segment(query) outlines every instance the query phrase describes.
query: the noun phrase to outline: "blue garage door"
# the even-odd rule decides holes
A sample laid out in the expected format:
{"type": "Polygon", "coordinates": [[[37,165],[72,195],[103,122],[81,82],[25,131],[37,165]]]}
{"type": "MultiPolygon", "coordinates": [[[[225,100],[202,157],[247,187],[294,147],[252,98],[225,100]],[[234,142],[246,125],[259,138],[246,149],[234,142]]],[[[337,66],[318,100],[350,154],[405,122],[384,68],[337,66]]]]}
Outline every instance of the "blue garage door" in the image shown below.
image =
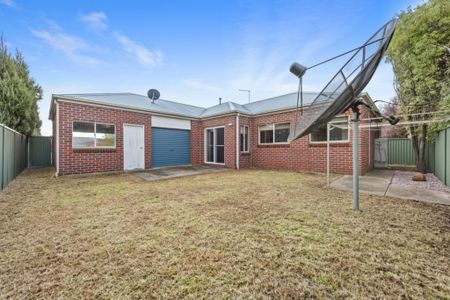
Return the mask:
{"type": "Polygon", "coordinates": [[[190,164],[190,131],[188,130],[171,129],[161,128],[152,128],[152,167],[160,167],[184,165],[190,164]]]}

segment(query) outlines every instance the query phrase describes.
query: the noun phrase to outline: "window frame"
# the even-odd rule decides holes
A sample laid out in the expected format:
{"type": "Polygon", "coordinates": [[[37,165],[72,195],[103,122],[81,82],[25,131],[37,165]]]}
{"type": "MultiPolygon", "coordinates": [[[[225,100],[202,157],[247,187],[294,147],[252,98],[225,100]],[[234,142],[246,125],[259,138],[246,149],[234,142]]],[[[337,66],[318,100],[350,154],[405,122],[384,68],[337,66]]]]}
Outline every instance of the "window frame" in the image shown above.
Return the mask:
{"type": "Polygon", "coordinates": [[[71,141],[73,150],[85,149],[89,150],[89,149],[93,150],[94,149],[116,149],[117,143],[117,134],[116,125],[112,123],[108,123],[92,121],[74,120],[72,122],[72,137],[71,141]],[[74,135],[73,137],[74,129],[74,124],[75,122],[86,123],[90,123],[94,124],[94,147],[74,147],[73,141],[74,135]],[[97,130],[97,124],[104,125],[110,125],[114,127],[114,137],[115,135],[114,142],[114,146],[97,146],[97,136],[96,138],[97,130]]]}
{"type": "MultiPolygon", "coordinates": [[[[330,144],[349,143],[350,141],[350,124],[349,126],[350,120],[350,116],[346,115],[339,115],[329,122],[330,124],[337,123],[341,123],[341,121],[332,121],[335,119],[346,118],[347,120],[348,127],[347,130],[347,139],[345,140],[329,140],[330,144]]],[[[309,143],[312,144],[327,144],[327,141],[312,141],[312,133],[311,133],[307,136],[309,136],[309,143]]]]}
{"type": "Polygon", "coordinates": [[[225,142],[226,136],[226,129],[224,125],[220,126],[208,127],[204,128],[204,163],[206,164],[221,165],[225,165],[225,160],[226,156],[225,155],[225,150],[226,140],[225,142]],[[211,162],[207,160],[207,154],[208,156],[207,149],[208,145],[207,144],[207,134],[208,130],[212,130],[214,132],[213,145],[213,160],[215,160],[211,162]],[[221,128],[225,129],[224,130],[224,144],[222,145],[217,145],[217,136],[216,132],[218,128],[219,129],[221,128]],[[222,147],[223,145],[224,151],[224,161],[223,163],[217,162],[217,157],[216,148],[217,146],[222,147]]]}
{"type": "Polygon", "coordinates": [[[289,133],[290,135],[291,127],[291,123],[287,121],[283,121],[285,122],[280,122],[264,124],[259,124],[258,127],[258,145],[286,145],[291,143],[289,141],[283,142],[276,142],[275,135],[275,126],[281,124],[288,124],[289,126],[289,133]],[[266,126],[268,125],[272,125],[273,137],[273,142],[271,143],[261,143],[261,139],[260,141],[261,135],[261,128],[262,126],[266,126]]]}
{"type": "Polygon", "coordinates": [[[249,153],[250,151],[250,141],[249,132],[250,134],[249,126],[247,125],[243,125],[242,124],[241,129],[243,129],[243,133],[240,133],[240,135],[242,134],[244,135],[244,143],[246,138],[246,146],[248,147],[245,147],[245,142],[244,144],[243,142],[242,149],[244,149],[239,151],[242,153],[249,153]],[[246,128],[248,130],[245,132],[246,128]],[[248,149],[245,149],[246,148],[248,149]]]}

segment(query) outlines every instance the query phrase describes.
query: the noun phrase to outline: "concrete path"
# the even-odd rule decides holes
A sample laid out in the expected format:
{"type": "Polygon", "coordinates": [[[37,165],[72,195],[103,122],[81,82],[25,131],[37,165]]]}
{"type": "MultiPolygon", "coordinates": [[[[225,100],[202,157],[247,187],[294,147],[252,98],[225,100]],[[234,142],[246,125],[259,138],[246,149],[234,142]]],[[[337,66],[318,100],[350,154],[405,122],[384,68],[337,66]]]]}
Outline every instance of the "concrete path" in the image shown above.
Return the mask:
{"type": "MultiPolygon", "coordinates": [[[[391,182],[394,172],[390,170],[373,170],[364,176],[360,176],[360,192],[362,193],[406,199],[439,204],[450,205],[450,193],[427,189],[419,189],[414,187],[397,184],[392,184],[391,182]]],[[[347,191],[352,191],[352,181],[353,177],[350,175],[346,175],[331,183],[329,187],[347,191]]]]}
{"type": "Polygon", "coordinates": [[[228,170],[227,168],[219,166],[210,166],[202,165],[200,166],[195,166],[175,167],[154,169],[142,171],[133,172],[131,173],[139,177],[148,181],[152,181],[166,179],[195,175],[222,172],[228,170]]]}

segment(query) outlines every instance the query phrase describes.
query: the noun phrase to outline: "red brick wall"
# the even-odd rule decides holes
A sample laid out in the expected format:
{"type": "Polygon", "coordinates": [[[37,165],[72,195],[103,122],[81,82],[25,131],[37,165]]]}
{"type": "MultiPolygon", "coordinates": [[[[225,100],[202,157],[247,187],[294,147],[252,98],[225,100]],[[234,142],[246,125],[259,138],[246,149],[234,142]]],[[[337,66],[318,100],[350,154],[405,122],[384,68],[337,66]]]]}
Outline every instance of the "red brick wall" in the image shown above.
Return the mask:
{"type": "MultiPolygon", "coordinates": [[[[241,167],[251,166],[256,167],[286,169],[296,171],[301,171],[326,172],[326,143],[320,144],[311,144],[309,141],[309,136],[304,137],[286,145],[258,145],[258,127],[270,123],[275,123],[290,122],[292,131],[295,121],[296,112],[285,113],[256,117],[250,119],[241,117],[240,120],[241,124],[247,121],[250,125],[250,155],[245,156],[241,155],[240,160],[241,167]]],[[[330,168],[332,173],[352,174],[352,132],[350,129],[349,142],[337,143],[330,144],[330,168]]],[[[371,135],[371,147],[369,153],[369,137],[368,130],[361,130],[359,139],[360,143],[360,172],[364,173],[371,169],[373,165],[373,159],[369,159],[369,155],[373,155],[373,139],[374,135],[371,135]]],[[[363,118],[368,117],[367,113],[364,108],[361,108],[363,118]]],[[[345,114],[351,116],[351,110],[345,114]]],[[[348,126],[352,126],[351,121],[348,126]]]]}
{"type": "MultiPolygon", "coordinates": [[[[252,159],[251,155],[252,147],[252,140],[255,138],[252,136],[251,129],[251,118],[240,116],[239,119],[239,126],[249,126],[249,153],[241,152],[240,153],[240,158],[239,160],[240,168],[252,167],[252,159]]],[[[239,138],[239,144],[240,142],[240,136],[239,138]]],[[[240,143],[239,146],[240,148],[240,143]]]]}
{"type": "Polygon", "coordinates": [[[119,171],[123,170],[123,124],[145,125],[145,168],[151,168],[151,117],[149,114],[125,111],[64,102],[59,102],[59,175],[100,172],[119,171]],[[116,132],[116,149],[72,149],[72,121],[93,121],[114,124],[116,132]]]}
{"type": "Polygon", "coordinates": [[[191,133],[191,137],[194,142],[191,146],[191,164],[203,164],[205,155],[204,150],[204,133],[206,128],[224,126],[225,143],[224,152],[224,158],[225,166],[231,168],[236,168],[236,145],[235,141],[236,137],[236,116],[231,116],[220,117],[213,119],[198,121],[192,121],[193,126],[191,133]]]}
{"type": "MultiPolygon", "coordinates": [[[[151,118],[149,114],[97,107],[64,102],[60,102],[59,107],[60,119],[59,134],[60,160],[59,171],[60,175],[123,170],[123,124],[145,125],[145,168],[151,168],[151,118]],[[116,124],[116,149],[72,149],[72,124],[74,120],[83,121],[92,121],[108,123],[116,124]]],[[[240,153],[239,162],[241,168],[251,167],[274,168],[302,171],[326,172],[326,144],[310,144],[307,136],[285,145],[258,145],[258,127],[269,123],[290,122],[292,131],[295,121],[295,112],[284,113],[255,117],[239,117],[240,126],[249,125],[250,154],[240,153]]],[[[208,120],[191,120],[191,164],[195,165],[204,164],[204,129],[210,127],[225,126],[225,167],[236,168],[236,116],[232,115],[208,120]]],[[[350,130],[349,142],[331,144],[331,172],[348,174],[352,174],[352,134],[350,130]]],[[[375,134],[371,135],[369,151],[369,131],[362,129],[360,133],[360,171],[363,173],[371,169],[373,164],[373,148],[373,139],[375,134]]],[[[367,113],[362,108],[362,117],[368,117],[367,113]]],[[[346,115],[351,115],[351,111],[347,111],[346,115]]],[[[54,134],[56,130],[54,121],[54,134]]],[[[54,158],[56,154],[54,149],[54,158]]]]}
{"type": "Polygon", "coordinates": [[[202,123],[203,122],[194,120],[192,121],[191,122],[191,154],[190,152],[191,160],[191,164],[194,165],[198,165],[203,164],[204,158],[203,153],[204,145],[203,130],[202,123]]]}
{"type": "MultiPolygon", "coordinates": [[[[360,128],[360,134],[359,138],[360,142],[360,172],[363,174],[373,169],[374,165],[374,156],[375,138],[379,138],[380,130],[375,128],[360,128]]],[[[360,110],[361,114],[360,119],[365,119],[370,118],[374,116],[367,107],[360,106],[360,110]]],[[[359,122],[359,126],[366,126],[370,124],[366,119],[359,122]]]]}
{"type": "Polygon", "coordinates": [[[52,120],[52,164],[56,169],[56,149],[57,145],[56,140],[56,120],[55,118],[56,112],[52,120]]]}

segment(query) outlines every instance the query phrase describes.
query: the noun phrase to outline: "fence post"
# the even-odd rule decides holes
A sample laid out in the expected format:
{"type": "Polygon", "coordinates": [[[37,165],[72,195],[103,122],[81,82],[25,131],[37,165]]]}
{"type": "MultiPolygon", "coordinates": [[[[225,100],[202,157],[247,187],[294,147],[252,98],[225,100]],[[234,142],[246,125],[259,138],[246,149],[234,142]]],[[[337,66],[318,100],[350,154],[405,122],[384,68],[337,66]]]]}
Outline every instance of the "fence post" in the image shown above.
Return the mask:
{"type": "Polygon", "coordinates": [[[13,158],[14,166],[13,164],[14,169],[13,178],[15,178],[17,176],[16,171],[16,135],[14,132],[13,139],[13,158]]]}
{"type": "Polygon", "coordinates": [[[448,164],[447,149],[448,143],[447,138],[447,134],[448,126],[445,130],[444,135],[445,133],[445,137],[444,142],[445,140],[444,147],[444,163],[445,167],[444,168],[444,181],[446,185],[450,185],[449,184],[448,182],[449,178],[447,178],[447,170],[448,164]]]}
{"type": "Polygon", "coordinates": [[[4,168],[5,164],[4,159],[4,151],[5,139],[4,141],[5,135],[5,127],[2,125],[1,124],[2,130],[2,165],[1,170],[2,174],[1,179],[1,187],[3,191],[4,185],[4,168]]]}

